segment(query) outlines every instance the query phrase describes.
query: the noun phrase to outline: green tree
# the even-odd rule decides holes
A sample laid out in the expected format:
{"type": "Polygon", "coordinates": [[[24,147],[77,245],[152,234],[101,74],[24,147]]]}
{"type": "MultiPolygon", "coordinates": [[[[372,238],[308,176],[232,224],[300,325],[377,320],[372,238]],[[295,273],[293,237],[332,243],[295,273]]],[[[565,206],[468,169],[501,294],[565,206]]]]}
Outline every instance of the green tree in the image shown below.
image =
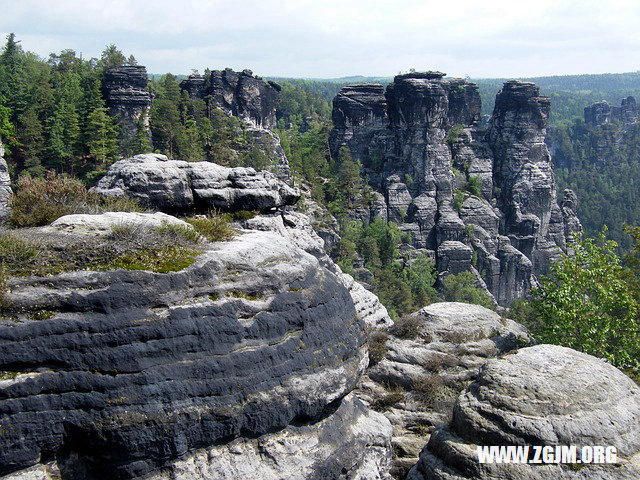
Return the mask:
{"type": "Polygon", "coordinates": [[[444,300],[452,302],[459,302],[475,304],[483,306],[487,308],[494,309],[495,307],[494,303],[486,292],[477,287],[475,275],[468,271],[464,271],[454,275],[448,275],[443,282],[443,288],[444,300]]]}
{"type": "Polygon", "coordinates": [[[106,70],[120,67],[126,64],[127,60],[123,53],[113,44],[109,44],[103,51],[100,59],[98,63],[99,67],[106,70]]]}
{"type": "Polygon", "coordinates": [[[638,367],[640,355],[640,326],[638,322],[639,306],[631,286],[627,280],[627,274],[615,252],[617,247],[616,242],[606,239],[606,227],[596,239],[580,238],[573,247],[574,255],[565,257],[553,265],[549,276],[544,278],[539,287],[531,291],[531,304],[542,326],[535,333],[540,341],[562,345],[606,359],[618,367],[638,367]]]}

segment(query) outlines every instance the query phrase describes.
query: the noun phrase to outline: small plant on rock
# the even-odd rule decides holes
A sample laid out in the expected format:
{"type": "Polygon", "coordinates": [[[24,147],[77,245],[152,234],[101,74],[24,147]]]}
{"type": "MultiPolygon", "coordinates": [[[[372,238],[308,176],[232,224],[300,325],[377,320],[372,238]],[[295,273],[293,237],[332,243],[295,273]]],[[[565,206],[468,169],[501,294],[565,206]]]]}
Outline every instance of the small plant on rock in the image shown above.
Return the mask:
{"type": "Polygon", "coordinates": [[[420,331],[421,320],[418,316],[410,315],[405,315],[396,320],[391,330],[392,334],[399,338],[406,339],[415,339],[419,335],[420,331]]]}
{"type": "Polygon", "coordinates": [[[232,238],[235,234],[235,232],[231,226],[231,216],[228,214],[222,214],[215,210],[208,213],[208,215],[189,218],[185,219],[187,223],[191,224],[198,233],[210,241],[222,241],[232,238]]]}
{"type": "Polygon", "coordinates": [[[368,341],[369,353],[369,357],[370,361],[369,366],[372,366],[378,363],[383,359],[387,352],[386,343],[388,339],[388,335],[384,332],[380,331],[373,331],[369,336],[368,341]]]}

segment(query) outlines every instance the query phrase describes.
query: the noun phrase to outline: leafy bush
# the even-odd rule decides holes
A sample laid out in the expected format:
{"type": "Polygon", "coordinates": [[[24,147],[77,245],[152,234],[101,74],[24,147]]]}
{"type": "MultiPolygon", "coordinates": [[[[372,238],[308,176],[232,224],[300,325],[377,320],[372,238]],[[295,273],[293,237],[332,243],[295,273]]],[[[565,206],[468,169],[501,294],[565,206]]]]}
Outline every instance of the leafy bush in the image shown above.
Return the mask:
{"type": "Polygon", "coordinates": [[[444,297],[446,301],[468,303],[480,305],[491,309],[495,309],[495,305],[491,298],[487,293],[476,286],[476,279],[471,272],[465,271],[455,275],[450,275],[445,278],[443,283],[444,297]]]}
{"type": "Polygon", "coordinates": [[[466,187],[467,190],[474,195],[478,196],[482,196],[482,179],[478,176],[470,176],[467,182],[466,187]]]}
{"type": "Polygon", "coordinates": [[[87,213],[91,214],[109,211],[144,211],[134,200],[127,198],[104,198],[88,190],[79,180],[49,172],[44,178],[21,177],[18,182],[17,191],[10,199],[12,212],[8,222],[15,227],[32,227],[48,225],[62,216],[70,214],[87,213]]]}
{"type": "Polygon", "coordinates": [[[454,144],[458,142],[460,134],[464,131],[464,124],[457,124],[452,126],[450,130],[446,133],[445,141],[449,146],[453,146],[454,144]]]}
{"type": "Polygon", "coordinates": [[[533,332],[539,341],[562,345],[606,359],[618,367],[640,367],[640,327],[638,318],[640,310],[633,284],[628,281],[629,276],[615,252],[617,243],[606,239],[605,230],[595,239],[579,239],[573,247],[574,254],[552,265],[550,275],[542,279],[540,286],[531,291],[531,304],[541,325],[533,332]]]}
{"type": "Polygon", "coordinates": [[[462,208],[464,201],[464,193],[460,190],[456,190],[454,194],[453,202],[455,210],[459,212],[460,212],[462,208]]]}
{"type": "Polygon", "coordinates": [[[5,233],[0,236],[0,267],[5,273],[7,270],[14,271],[24,271],[28,272],[31,267],[32,261],[38,254],[38,247],[31,243],[21,239],[10,233],[5,233]]]}
{"type": "Polygon", "coordinates": [[[231,218],[229,214],[221,214],[216,211],[212,211],[206,216],[195,217],[184,219],[187,223],[191,224],[198,233],[210,241],[221,241],[229,239],[235,235],[235,230],[230,226],[231,218]]]}

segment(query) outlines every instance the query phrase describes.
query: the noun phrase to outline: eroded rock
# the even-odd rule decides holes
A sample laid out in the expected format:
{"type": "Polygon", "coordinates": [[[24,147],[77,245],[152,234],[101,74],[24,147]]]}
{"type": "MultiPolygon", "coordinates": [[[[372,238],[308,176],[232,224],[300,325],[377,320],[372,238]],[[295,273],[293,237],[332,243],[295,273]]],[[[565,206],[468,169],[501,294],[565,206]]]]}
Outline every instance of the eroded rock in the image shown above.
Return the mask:
{"type": "Polygon", "coordinates": [[[640,388],[629,378],[614,367],[600,359],[559,346],[541,345],[527,348],[491,361],[483,366],[477,379],[457,398],[451,423],[436,430],[420,456],[420,460],[407,477],[411,480],[446,479],[540,480],[549,478],[574,479],[632,480],[640,477],[640,388]],[[478,464],[477,445],[576,445],[579,452],[583,445],[609,445],[617,447],[619,465],[582,465],[578,468],[556,465],[478,464]]]}
{"type": "Polygon", "coordinates": [[[298,189],[291,187],[268,172],[263,171],[257,172],[252,168],[230,168],[207,162],[189,162],[177,160],[168,160],[166,156],[158,154],[143,154],[117,162],[111,166],[104,177],[99,182],[93,190],[104,196],[127,196],[137,199],[144,205],[168,212],[185,211],[205,211],[216,208],[225,211],[251,210],[264,211],[294,204],[300,196],[298,189]]]}
{"type": "MultiPolygon", "coordinates": [[[[6,300],[15,316],[0,319],[0,367],[4,380],[0,381],[0,475],[55,460],[63,478],[131,478],[154,472],[170,460],[238,438],[254,438],[295,425],[301,426],[328,418],[336,404],[353,389],[367,362],[363,322],[357,318],[352,299],[341,278],[322,266],[317,259],[275,232],[247,231],[227,242],[211,244],[195,263],[181,271],[165,274],[144,271],[72,272],[50,277],[10,278],[6,300]]],[[[344,448],[339,456],[356,470],[373,461],[359,449],[352,458],[344,448]]],[[[358,422],[376,419],[361,411],[351,417],[358,422]]]]}
{"type": "Polygon", "coordinates": [[[10,178],[7,164],[3,157],[4,155],[4,147],[0,138],[0,225],[2,225],[9,217],[11,213],[9,202],[10,196],[13,194],[10,186],[10,178]]]}

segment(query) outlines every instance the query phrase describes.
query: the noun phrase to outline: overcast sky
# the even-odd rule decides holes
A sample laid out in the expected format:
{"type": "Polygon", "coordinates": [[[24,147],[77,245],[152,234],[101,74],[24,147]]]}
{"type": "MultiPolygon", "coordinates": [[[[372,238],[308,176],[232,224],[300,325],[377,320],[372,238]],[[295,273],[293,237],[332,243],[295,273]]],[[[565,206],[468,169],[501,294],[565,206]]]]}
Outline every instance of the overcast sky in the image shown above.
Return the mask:
{"type": "Polygon", "coordinates": [[[510,77],[640,71],[640,0],[448,0],[340,0],[282,0],[219,1],[173,0],[0,0],[0,33],[4,36],[13,31],[24,47],[42,56],[70,48],[86,57],[97,57],[107,44],[114,43],[127,55],[132,54],[152,73],[190,73],[192,69],[247,68],[262,76],[337,77],[352,75],[389,76],[410,70],[440,70],[456,76],[487,77],[510,77]]]}

